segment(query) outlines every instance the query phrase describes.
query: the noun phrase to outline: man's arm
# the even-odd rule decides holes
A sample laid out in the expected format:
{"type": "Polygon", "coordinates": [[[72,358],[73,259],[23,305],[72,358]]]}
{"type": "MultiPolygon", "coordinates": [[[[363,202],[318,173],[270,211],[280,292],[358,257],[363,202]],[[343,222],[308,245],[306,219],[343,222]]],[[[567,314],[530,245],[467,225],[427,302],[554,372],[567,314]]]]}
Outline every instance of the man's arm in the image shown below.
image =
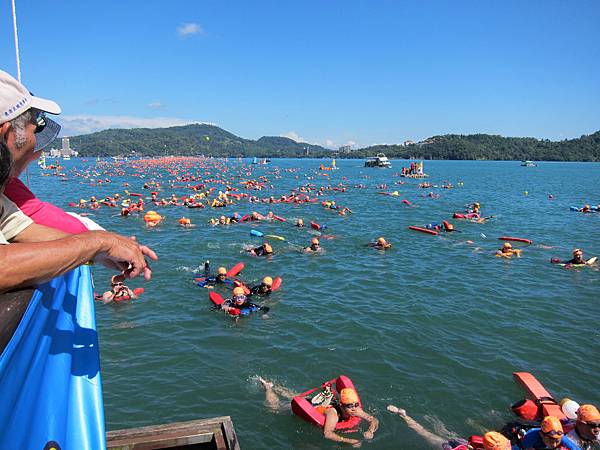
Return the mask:
{"type": "Polygon", "coordinates": [[[324,425],[323,432],[325,438],[333,441],[338,442],[348,443],[356,446],[360,445],[360,441],[356,439],[345,438],[335,433],[335,428],[339,420],[337,412],[332,407],[325,412],[325,421],[324,425]]]}
{"type": "Polygon", "coordinates": [[[151,271],[145,260],[145,255],[154,260],[158,258],[152,250],[139,244],[134,240],[116,234],[103,231],[92,231],[76,235],[68,235],[62,232],[37,225],[31,225],[16,237],[13,244],[0,245],[0,292],[5,292],[11,289],[43,283],[91,260],[95,260],[112,269],[125,272],[127,277],[133,278],[143,273],[146,279],[151,279],[151,271]],[[56,238],[43,242],[31,242],[33,232],[38,228],[42,235],[36,240],[56,238]]]}
{"type": "Polygon", "coordinates": [[[373,416],[368,414],[361,408],[357,411],[356,415],[361,418],[369,422],[369,426],[368,430],[363,433],[366,439],[372,439],[374,434],[378,430],[379,422],[377,418],[373,416]]]}

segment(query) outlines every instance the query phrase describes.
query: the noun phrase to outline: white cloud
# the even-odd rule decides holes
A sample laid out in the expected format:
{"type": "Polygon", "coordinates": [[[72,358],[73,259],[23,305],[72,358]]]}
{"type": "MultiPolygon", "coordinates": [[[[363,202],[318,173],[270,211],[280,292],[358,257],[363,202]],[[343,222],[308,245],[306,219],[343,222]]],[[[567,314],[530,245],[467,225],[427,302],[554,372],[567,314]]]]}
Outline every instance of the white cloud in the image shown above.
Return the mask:
{"type": "Polygon", "coordinates": [[[348,145],[354,147],[356,146],[356,142],[351,140],[349,140],[343,145],[348,145]]]}
{"type": "Polygon", "coordinates": [[[333,147],[334,146],[334,142],[330,139],[326,139],[325,142],[325,146],[329,147],[333,147]]]}
{"type": "Polygon", "coordinates": [[[153,109],[159,109],[164,107],[164,106],[161,102],[155,101],[157,102],[152,102],[147,105],[148,108],[153,109]]]}
{"type": "Polygon", "coordinates": [[[196,23],[185,23],[177,28],[177,32],[180,36],[185,37],[193,35],[202,34],[204,33],[204,31],[200,25],[196,23]]]}
{"type": "Polygon", "coordinates": [[[293,131],[289,131],[289,132],[283,135],[280,136],[285,137],[286,137],[300,143],[306,142],[304,138],[300,137],[297,133],[293,131]]]}
{"type": "Polygon", "coordinates": [[[112,128],[128,129],[131,128],[160,128],[193,124],[203,124],[215,125],[211,123],[195,121],[178,118],[165,117],[145,118],[129,116],[105,116],[83,115],[75,115],[71,116],[67,115],[61,116],[56,119],[62,126],[61,135],[66,136],[71,136],[83,134],[87,134],[112,128]]]}

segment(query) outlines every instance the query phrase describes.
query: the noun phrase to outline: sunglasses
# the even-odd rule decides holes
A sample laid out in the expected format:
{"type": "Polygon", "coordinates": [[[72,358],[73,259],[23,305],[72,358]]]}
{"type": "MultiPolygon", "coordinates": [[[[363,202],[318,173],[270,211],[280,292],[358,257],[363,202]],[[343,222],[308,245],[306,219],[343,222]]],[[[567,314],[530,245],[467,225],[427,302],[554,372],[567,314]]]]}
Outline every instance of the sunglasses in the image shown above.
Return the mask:
{"type": "Polygon", "coordinates": [[[348,409],[355,408],[359,407],[359,403],[357,401],[356,403],[342,404],[344,407],[348,409]]]}
{"type": "Polygon", "coordinates": [[[600,423],[592,423],[584,422],[588,427],[592,428],[596,428],[600,429],[600,423]]]}
{"type": "Polygon", "coordinates": [[[45,112],[41,111],[38,111],[33,120],[33,122],[36,126],[36,128],[34,132],[35,134],[40,133],[44,130],[47,124],[45,112]]]}
{"type": "Polygon", "coordinates": [[[123,286],[123,283],[119,282],[120,283],[114,283],[113,286],[123,286]]]}

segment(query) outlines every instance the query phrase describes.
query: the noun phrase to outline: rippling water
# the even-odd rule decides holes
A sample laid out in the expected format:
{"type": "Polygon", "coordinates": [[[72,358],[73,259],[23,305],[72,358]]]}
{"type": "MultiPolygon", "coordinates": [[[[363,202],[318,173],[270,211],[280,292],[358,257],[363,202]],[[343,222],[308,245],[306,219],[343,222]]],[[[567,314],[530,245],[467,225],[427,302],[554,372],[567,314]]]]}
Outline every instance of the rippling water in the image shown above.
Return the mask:
{"type": "MultiPolygon", "coordinates": [[[[272,179],[275,189],[256,194],[277,196],[309,181],[323,186],[330,183],[365,184],[369,188],[327,193],[324,197],[352,209],[353,214],[344,218],[318,205],[236,205],[241,213],[253,210],[328,224],[333,239],[321,241],[325,254],[303,255],[297,249],[309,243],[312,231],[281,222],[211,228],[206,221],[224,210],[159,209],[168,219],[158,229],[146,230],[140,218],[122,218],[106,207],[91,217],[112,230],[135,235],[158,252],[161,260],[153,264],[154,276],[141,300],[123,306],[97,305],[107,426],[108,430],[231,414],[243,449],[288,448],[337,448],[323,439],[319,431],[287,412],[273,414],[263,405],[264,393],[255,381],[258,374],[299,392],[343,373],[353,378],[367,409],[382,421],[371,448],[426,448],[425,444],[398,418],[384,410],[389,403],[397,404],[431,430],[447,429],[464,436],[501,426],[509,417],[508,405],[524,396],[511,379],[512,371],[532,371],[556,397],[568,396],[583,402],[600,403],[597,387],[599,330],[599,268],[568,270],[549,264],[550,257],[570,258],[572,247],[583,247],[586,256],[600,255],[600,215],[569,212],[569,205],[599,204],[600,163],[541,163],[536,168],[523,168],[516,162],[430,161],[425,164],[432,184],[465,182],[462,188],[420,190],[415,179],[398,186],[396,172],[406,161],[393,161],[393,170],[364,169],[360,160],[342,160],[328,178],[315,174],[317,160],[274,160],[270,166],[254,168],[259,175],[277,168],[300,168],[296,173],[281,172],[282,179],[272,179]],[[252,316],[236,322],[210,309],[207,291],[192,283],[193,272],[208,258],[213,267],[245,262],[244,280],[256,281],[266,275],[283,276],[283,287],[269,298],[269,317],[252,316]],[[442,221],[475,200],[481,203],[483,214],[496,217],[483,225],[452,220],[462,233],[433,236],[407,230],[408,226],[442,221]],[[261,242],[248,234],[251,227],[288,238],[286,242],[273,241],[276,254],[271,260],[247,257],[242,246],[261,242]],[[503,260],[493,257],[503,234],[534,239],[519,259],[503,260]],[[364,245],[383,234],[394,247],[384,253],[364,245]],[[191,229],[178,228],[176,219],[185,214],[199,226],[191,229]],[[400,197],[376,195],[380,183],[388,183],[387,191],[400,190],[400,197]],[[422,196],[431,190],[442,196],[436,200],[422,196]],[[407,199],[416,206],[409,208],[400,200],[407,199]]],[[[64,207],[82,197],[111,195],[122,190],[123,177],[113,177],[111,185],[94,186],[74,175],[65,183],[54,177],[42,177],[33,168],[30,187],[42,198],[64,207]]],[[[97,291],[104,291],[110,273],[96,268],[97,291]]],[[[130,191],[141,191],[142,180],[132,177],[130,191]]],[[[68,167],[83,167],[94,162],[72,161],[68,167]]]]}

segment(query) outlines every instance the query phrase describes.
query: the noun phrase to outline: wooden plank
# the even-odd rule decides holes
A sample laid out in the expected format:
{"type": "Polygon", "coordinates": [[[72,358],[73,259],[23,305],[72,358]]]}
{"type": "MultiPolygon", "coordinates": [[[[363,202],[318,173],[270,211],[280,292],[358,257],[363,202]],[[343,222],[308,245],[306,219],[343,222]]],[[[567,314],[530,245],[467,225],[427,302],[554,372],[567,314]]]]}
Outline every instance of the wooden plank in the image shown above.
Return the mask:
{"type": "Polygon", "coordinates": [[[137,450],[182,449],[191,450],[199,449],[236,450],[240,449],[236,434],[230,416],[220,417],[144,427],[132,429],[118,430],[107,433],[107,450],[137,450]]]}

